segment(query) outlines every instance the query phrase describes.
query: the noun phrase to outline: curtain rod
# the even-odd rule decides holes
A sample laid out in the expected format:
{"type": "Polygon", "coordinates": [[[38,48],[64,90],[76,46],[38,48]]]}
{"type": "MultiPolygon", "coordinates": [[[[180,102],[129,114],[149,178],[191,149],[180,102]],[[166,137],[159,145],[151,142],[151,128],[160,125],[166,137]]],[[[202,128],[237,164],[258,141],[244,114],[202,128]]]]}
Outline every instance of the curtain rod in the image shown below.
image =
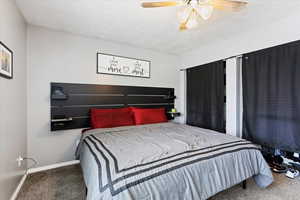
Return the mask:
{"type": "MultiPolygon", "coordinates": [[[[242,55],[235,55],[237,56],[233,56],[222,59],[221,60],[225,61],[232,58],[241,58],[244,56],[242,55]]],[[[183,69],[180,69],[180,71],[185,71],[190,68],[193,68],[191,67],[183,69]]],[[[205,64],[201,64],[204,65],[209,63],[205,63],[203,63],[205,64]]],[[[212,62],[208,62],[210,63],[212,62]]],[[[213,62],[214,62],[214,61],[213,60],[213,62]]]]}

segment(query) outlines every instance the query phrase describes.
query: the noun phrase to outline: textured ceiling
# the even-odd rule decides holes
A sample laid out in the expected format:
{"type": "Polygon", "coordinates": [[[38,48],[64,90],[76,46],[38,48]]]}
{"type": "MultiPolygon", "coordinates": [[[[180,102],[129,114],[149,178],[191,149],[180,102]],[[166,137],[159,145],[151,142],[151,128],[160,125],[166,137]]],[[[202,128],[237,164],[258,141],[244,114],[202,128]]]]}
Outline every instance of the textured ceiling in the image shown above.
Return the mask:
{"type": "Polygon", "coordinates": [[[35,25],[82,35],[96,37],[109,41],[128,44],[133,46],[160,51],[173,54],[180,54],[219,39],[225,39],[255,29],[261,28],[275,22],[280,19],[300,11],[300,0],[248,0],[249,4],[247,8],[239,12],[234,13],[230,13],[219,11],[215,11],[212,18],[207,21],[203,21],[198,29],[182,32],[178,30],[178,25],[176,15],[178,7],[148,9],[144,9],[140,7],[141,0],[16,0],[21,11],[29,24],[35,25]]]}

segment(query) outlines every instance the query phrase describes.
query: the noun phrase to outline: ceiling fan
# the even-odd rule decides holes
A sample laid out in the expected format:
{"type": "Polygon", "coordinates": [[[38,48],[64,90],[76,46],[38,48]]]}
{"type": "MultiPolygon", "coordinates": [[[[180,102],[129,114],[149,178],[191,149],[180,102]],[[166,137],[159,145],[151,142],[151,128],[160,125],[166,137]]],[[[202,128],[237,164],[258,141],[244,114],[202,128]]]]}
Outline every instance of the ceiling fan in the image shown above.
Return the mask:
{"type": "Polygon", "coordinates": [[[151,2],[146,2],[142,3],[142,7],[145,8],[167,7],[174,6],[180,6],[178,13],[178,19],[180,24],[179,29],[182,30],[192,29],[198,26],[199,22],[201,18],[205,20],[209,19],[212,14],[214,9],[218,10],[229,11],[239,11],[247,5],[247,2],[234,0],[179,0],[177,1],[173,1],[151,2]]]}

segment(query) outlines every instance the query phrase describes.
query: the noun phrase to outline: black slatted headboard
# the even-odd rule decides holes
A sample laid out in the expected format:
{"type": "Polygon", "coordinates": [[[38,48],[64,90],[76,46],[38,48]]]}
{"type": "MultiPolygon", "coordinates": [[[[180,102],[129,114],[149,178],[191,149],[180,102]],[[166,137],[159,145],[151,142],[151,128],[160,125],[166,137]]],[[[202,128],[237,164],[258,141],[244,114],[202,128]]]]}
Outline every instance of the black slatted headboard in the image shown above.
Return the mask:
{"type": "MultiPolygon", "coordinates": [[[[91,108],[117,108],[130,106],[151,108],[162,107],[166,108],[166,111],[170,111],[174,106],[174,88],[145,87],[127,86],[102,85],[86,84],[59,83],[51,83],[51,94],[55,88],[60,88],[67,97],[61,99],[55,98],[50,94],[51,104],[51,131],[64,130],[82,128],[88,128],[90,125],[90,118],[89,113],[91,108]]],[[[168,118],[171,119],[171,118],[168,114],[168,118]]]]}

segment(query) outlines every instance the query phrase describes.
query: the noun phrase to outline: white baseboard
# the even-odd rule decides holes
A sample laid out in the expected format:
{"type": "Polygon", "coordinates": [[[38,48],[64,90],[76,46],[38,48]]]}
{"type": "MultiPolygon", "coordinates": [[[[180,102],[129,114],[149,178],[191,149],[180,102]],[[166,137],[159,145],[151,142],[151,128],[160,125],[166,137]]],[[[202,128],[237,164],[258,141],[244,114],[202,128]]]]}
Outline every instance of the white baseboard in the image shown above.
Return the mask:
{"type": "Polygon", "coordinates": [[[54,164],[45,166],[39,167],[28,169],[28,174],[30,174],[43,171],[53,169],[67,166],[72,165],[78,164],[81,162],[78,160],[72,160],[74,161],[70,161],[59,163],[54,164]]]}
{"type": "Polygon", "coordinates": [[[28,174],[27,172],[27,170],[21,179],[17,187],[11,197],[10,200],[16,200],[17,197],[26,179],[28,174]]]}

